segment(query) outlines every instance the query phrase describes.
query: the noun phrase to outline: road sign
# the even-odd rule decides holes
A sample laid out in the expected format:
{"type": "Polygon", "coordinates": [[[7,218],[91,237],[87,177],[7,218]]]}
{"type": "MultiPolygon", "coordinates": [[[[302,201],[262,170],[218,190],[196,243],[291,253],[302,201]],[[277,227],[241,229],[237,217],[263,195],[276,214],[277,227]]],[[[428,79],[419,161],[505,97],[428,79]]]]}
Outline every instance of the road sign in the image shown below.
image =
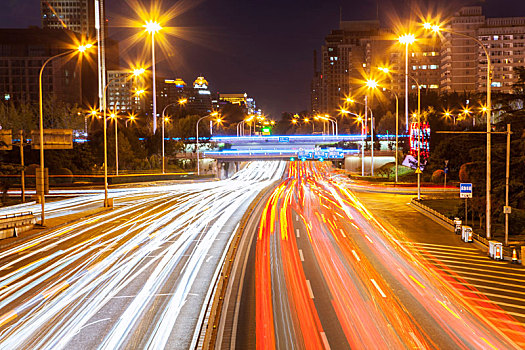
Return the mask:
{"type": "MultiPolygon", "coordinates": [[[[72,129],[44,129],[44,149],[73,149],[72,129]]],[[[31,130],[31,149],[40,149],[40,130],[31,130]]]]}
{"type": "Polygon", "coordinates": [[[417,168],[415,172],[415,174],[421,174],[422,172],[423,171],[419,168],[417,168]]]}
{"type": "Polygon", "coordinates": [[[289,142],[289,137],[286,137],[280,136],[278,140],[280,142],[289,142]]]}
{"type": "Polygon", "coordinates": [[[511,214],[511,207],[509,206],[504,206],[503,209],[503,213],[506,214],[511,214]]]}
{"type": "Polygon", "coordinates": [[[460,198],[472,198],[472,183],[460,183],[460,198]]]}
{"type": "Polygon", "coordinates": [[[448,174],[449,170],[449,168],[447,167],[444,168],[444,173],[447,174],[448,174]]]}
{"type": "Polygon", "coordinates": [[[12,130],[0,130],[0,150],[12,150],[12,130]]]}

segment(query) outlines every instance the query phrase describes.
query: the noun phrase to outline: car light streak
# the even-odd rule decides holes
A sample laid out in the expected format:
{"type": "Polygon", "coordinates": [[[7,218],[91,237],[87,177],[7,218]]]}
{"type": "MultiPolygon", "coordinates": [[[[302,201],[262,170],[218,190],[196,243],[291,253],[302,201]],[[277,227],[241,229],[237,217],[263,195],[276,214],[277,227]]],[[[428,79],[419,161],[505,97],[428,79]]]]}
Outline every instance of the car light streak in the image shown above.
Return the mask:
{"type": "MultiPolygon", "coordinates": [[[[171,334],[176,331],[182,308],[190,296],[191,289],[204,266],[217,241],[228,241],[229,233],[224,231],[225,225],[231,221],[265,187],[281,178],[285,168],[285,162],[253,162],[228,180],[120,189],[111,189],[110,194],[118,197],[114,211],[100,213],[94,218],[80,221],[57,230],[49,230],[18,247],[5,250],[0,257],[0,264],[15,268],[25,263],[23,267],[0,276],[0,309],[7,311],[0,318],[0,345],[5,348],[49,348],[58,349],[71,347],[70,341],[90,324],[97,313],[111,303],[113,299],[138,280],[144,281],[128,305],[114,316],[116,322],[110,323],[98,347],[111,349],[127,347],[128,337],[155,302],[155,296],[168,285],[171,291],[163,297],[164,305],[143,339],[147,347],[165,348],[171,334]],[[171,287],[167,281],[177,275],[177,283],[171,287]],[[43,259],[38,254],[48,254],[43,259]]],[[[85,208],[102,199],[104,194],[96,193],[50,203],[50,212],[55,215],[78,211],[77,206],[85,208]]],[[[191,338],[191,334],[180,334],[181,337],[191,338]]],[[[201,310],[192,310],[197,318],[201,310]]]]}
{"type": "Polygon", "coordinates": [[[347,187],[346,179],[332,175],[326,163],[304,162],[291,162],[287,178],[272,194],[266,205],[261,219],[256,248],[256,336],[258,349],[287,348],[282,344],[295,344],[300,348],[323,348],[331,340],[326,332],[327,342],[318,336],[324,331],[318,313],[327,313],[338,320],[347,342],[353,348],[437,348],[432,335],[425,332],[417,319],[413,316],[375,267],[381,265],[388,273],[424,311],[424,315],[435,322],[437,329],[455,348],[518,348],[525,343],[525,329],[514,322],[511,316],[489,300],[447,266],[435,265],[421,256],[420,248],[411,246],[399,231],[378,221],[347,187]],[[327,294],[314,293],[316,302],[326,295],[331,297],[332,310],[319,310],[312,296],[314,287],[306,277],[309,262],[304,259],[303,248],[296,245],[299,240],[311,246],[318,273],[325,283],[318,287],[327,294]],[[304,225],[306,235],[293,235],[298,225],[304,225]],[[293,212],[300,221],[291,221],[293,212]]]}

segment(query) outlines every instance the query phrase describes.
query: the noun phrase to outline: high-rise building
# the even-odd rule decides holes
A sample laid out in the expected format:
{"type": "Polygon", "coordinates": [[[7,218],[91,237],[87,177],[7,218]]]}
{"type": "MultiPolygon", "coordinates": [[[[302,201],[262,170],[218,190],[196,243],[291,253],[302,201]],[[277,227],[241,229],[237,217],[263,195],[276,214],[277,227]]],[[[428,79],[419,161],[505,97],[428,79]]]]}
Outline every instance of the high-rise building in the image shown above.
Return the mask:
{"type": "Polygon", "coordinates": [[[134,77],[132,72],[122,70],[109,70],[107,73],[108,77],[107,100],[107,109],[118,113],[125,112],[139,112],[144,110],[144,98],[136,94],[136,91],[141,89],[144,85],[143,79],[139,77],[134,77]]]}
{"type": "Polygon", "coordinates": [[[318,51],[314,50],[313,55],[313,61],[314,75],[312,79],[310,88],[311,98],[311,110],[314,114],[320,112],[321,94],[321,81],[322,77],[319,71],[317,60],[317,52],[318,51]]]}
{"type": "Polygon", "coordinates": [[[212,112],[212,98],[211,93],[209,89],[208,83],[204,77],[200,76],[194,81],[192,90],[189,90],[188,97],[188,102],[187,107],[194,112],[200,114],[208,114],[212,112]]]}
{"type": "Polygon", "coordinates": [[[377,35],[380,30],[379,22],[374,20],[372,21],[340,21],[340,29],[334,30],[325,38],[325,43],[322,48],[321,65],[321,80],[320,111],[328,113],[336,113],[345,96],[359,87],[359,81],[363,79],[364,68],[366,68],[366,39],[377,35]]]}
{"type": "MultiPolygon", "coordinates": [[[[441,90],[444,92],[450,92],[477,91],[478,55],[478,45],[474,40],[464,37],[452,34],[444,31],[440,55],[441,59],[441,90]]],[[[477,37],[477,29],[485,23],[485,18],[482,14],[482,8],[478,6],[463,7],[451,17],[447,27],[451,30],[463,34],[477,37]]]]}
{"type": "Polygon", "coordinates": [[[41,10],[42,28],[57,29],[68,29],[76,33],[89,37],[93,37],[95,32],[95,19],[94,0],[41,0],[41,10]]]}
{"type": "MultiPolygon", "coordinates": [[[[462,8],[456,12],[447,25],[447,29],[474,37],[483,43],[490,55],[492,66],[492,90],[507,93],[512,93],[512,85],[518,77],[513,73],[515,67],[524,65],[525,59],[525,17],[486,18],[482,13],[482,6],[471,6],[462,8]]],[[[441,89],[448,92],[455,91],[484,92],[486,88],[487,60],[483,48],[474,40],[444,31],[441,53],[441,89]]]]}
{"type": "MultiPolygon", "coordinates": [[[[512,93],[512,85],[517,82],[518,77],[514,72],[514,68],[525,66],[525,17],[513,17],[509,18],[487,18],[484,25],[478,29],[478,39],[484,43],[491,57],[492,71],[492,91],[507,93],[512,93]]],[[[479,47],[478,91],[482,92],[486,91],[486,75],[487,63],[486,56],[483,50],[479,47]]]]}
{"type": "MultiPolygon", "coordinates": [[[[42,66],[49,57],[71,50],[71,46],[66,44],[77,35],[67,30],[59,30],[30,28],[28,29],[0,29],[0,99],[6,101],[13,101],[27,103],[37,103],[39,98],[39,73],[42,66]]],[[[59,101],[71,103],[79,103],[84,92],[83,85],[84,81],[81,77],[82,68],[78,55],[65,55],[49,62],[43,72],[42,84],[44,101],[53,96],[59,101]]],[[[85,63],[88,60],[81,60],[85,63]]]]}

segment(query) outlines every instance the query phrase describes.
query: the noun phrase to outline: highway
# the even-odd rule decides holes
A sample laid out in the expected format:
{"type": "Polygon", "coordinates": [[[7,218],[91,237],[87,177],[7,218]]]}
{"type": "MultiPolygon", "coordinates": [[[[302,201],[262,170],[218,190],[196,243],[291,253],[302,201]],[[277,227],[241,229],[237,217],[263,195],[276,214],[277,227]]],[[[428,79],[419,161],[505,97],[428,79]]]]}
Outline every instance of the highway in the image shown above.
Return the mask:
{"type": "Polygon", "coordinates": [[[225,312],[236,321],[220,327],[220,348],[253,349],[347,349],[353,348],[388,349],[422,348],[427,349],[517,349],[525,347],[525,324],[516,310],[523,309],[523,300],[514,294],[514,308],[494,297],[497,289],[516,287],[513,292],[523,292],[524,270],[506,263],[493,263],[471,247],[444,244],[443,238],[432,244],[433,233],[423,240],[416,238],[427,230],[439,231],[434,222],[422,216],[416,216],[410,227],[415,233],[406,235],[405,227],[395,227],[403,214],[397,214],[397,220],[383,220],[385,212],[398,211],[399,201],[390,200],[384,193],[381,202],[375,201],[376,212],[367,208],[373,201],[369,198],[367,205],[349,188],[353,185],[333,172],[326,163],[304,162],[291,162],[287,176],[255,214],[259,224],[248,223],[237,270],[232,271],[230,283],[236,287],[228,293],[225,312]],[[484,268],[498,286],[486,284],[484,291],[480,291],[481,278],[468,268],[469,259],[481,275],[484,268]],[[502,264],[507,264],[508,271],[506,275],[502,264]]]}
{"type": "MultiPolygon", "coordinates": [[[[281,178],[286,167],[282,162],[255,162],[249,164],[229,180],[131,188],[111,189],[110,196],[115,198],[115,208],[57,228],[50,228],[21,241],[16,241],[0,250],[0,348],[7,349],[114,349],[118,348],[187,349],[195,343],[211,288],[225,250],[245,209],[260,191],[281,178]]],[[[51,217],[82,211],[101,204],[104,196],[98,190],[78,197],[49,203],[47,208],[51,217]]],[[[39,205],[26,204],[0,212],[33,210],[37,215],[39,205]]]]}

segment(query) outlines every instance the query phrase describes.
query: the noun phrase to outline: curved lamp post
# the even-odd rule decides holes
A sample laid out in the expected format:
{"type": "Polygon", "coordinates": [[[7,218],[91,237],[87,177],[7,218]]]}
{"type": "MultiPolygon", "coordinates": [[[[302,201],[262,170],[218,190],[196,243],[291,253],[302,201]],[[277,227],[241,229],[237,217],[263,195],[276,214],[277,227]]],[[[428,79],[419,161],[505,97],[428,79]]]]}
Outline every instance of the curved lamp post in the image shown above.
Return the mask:
{"type": "Polygon", "coordinates": [[[487,137],[486,142],[486,146],[487,150],[486,155],[486,238],[490,240],[491,238],[491,115],[492,111],[491,96],[491,61],[489,53],[485,45],[477,38],[466,34],[453,31],[447,28],[443,28],[439,25],[433,25],[430,23],[424,23],[423,26],[425,29],[430,30],[435,33],[447,32],[453,35],[461,36],[467,38],[476,42],[483,50],[487,59],[486,91],[486,105],[484,109],[486,113],[486,133],[487,137]]]}
{"type": "Polygon", "coordinates": [[[198,126],[200,121],[206,118],[211,117],[218,116],[219,113],[217,112],[212,112],[211,114],[204,116],[199,119],[198,120],[196,124],[196,145],[197,165],[197,175],[200,175],[199,153],[199,131],[198,126]]]}
{"type": "Polygon", "coordinates": [[[69,50],[59,54],[53,56],[47,59],[43,64],[40,70],[39,75],[39,118],[40,140],[40,153],[41,185],[42,186],[41,190],[41,226],[44,226],[45,222],[45,187],[44,183],[45,179],[44,170],[44,146],[43,113],[43,95],[42,78],[43,72],[47,64],[54,59],[60,57],[70,54],[75,53],[83,53],[94,45],[91,44],[79,45],[75,50],[69,50]]]}

